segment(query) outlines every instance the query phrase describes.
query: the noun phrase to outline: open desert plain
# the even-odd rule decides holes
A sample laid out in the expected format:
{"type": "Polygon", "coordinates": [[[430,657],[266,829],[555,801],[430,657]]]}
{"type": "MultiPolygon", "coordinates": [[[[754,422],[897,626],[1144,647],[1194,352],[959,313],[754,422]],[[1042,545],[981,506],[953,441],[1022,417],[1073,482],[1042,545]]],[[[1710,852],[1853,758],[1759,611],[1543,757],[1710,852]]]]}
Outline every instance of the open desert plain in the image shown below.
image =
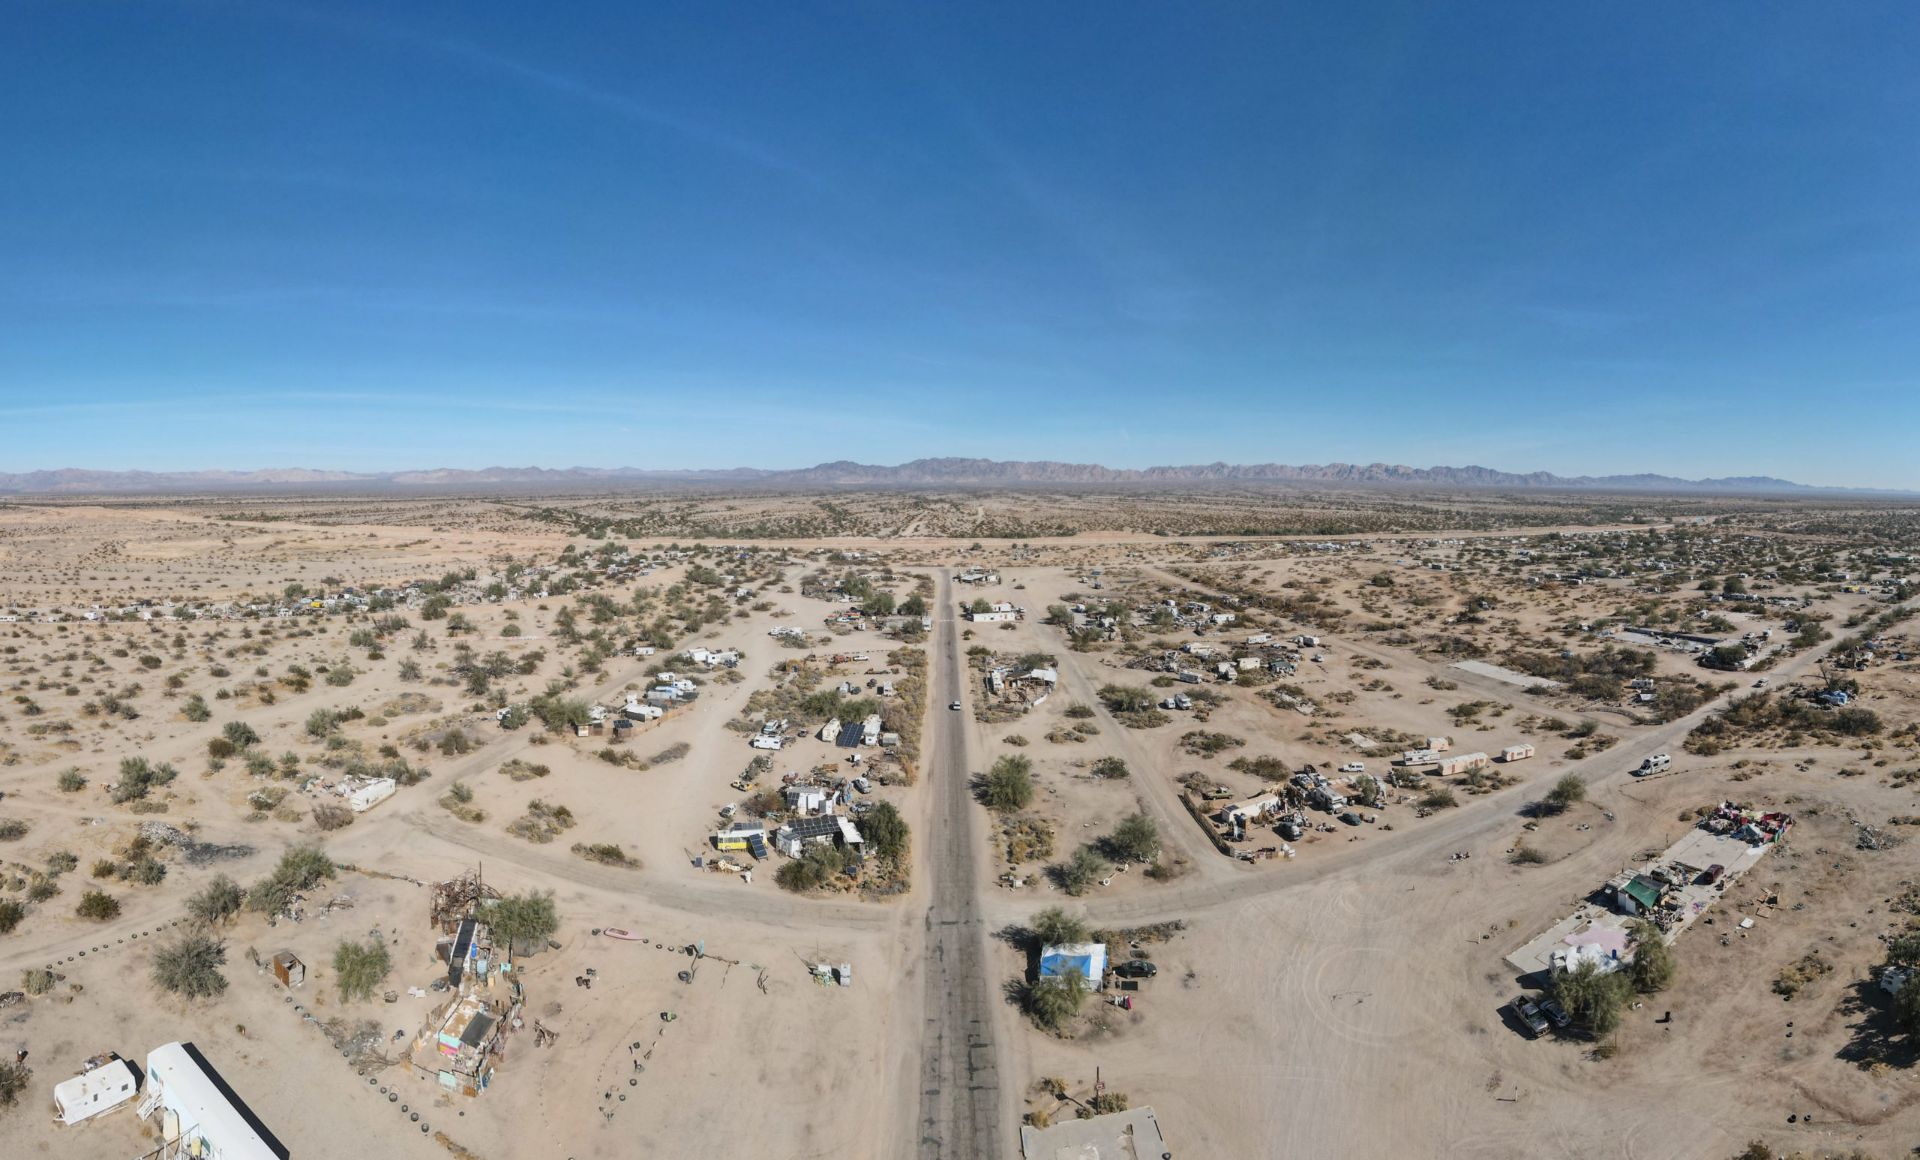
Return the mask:
{"type": "Polygon", "coordinates": [[[62,1124],[53,1089],[114,1054],[140,1066],[156,1044],[190,1041],[266,1137],[296,1156],[515,1158],[746,1153],[787,1157],[1015,1157],[1061,1125],[1120,1122],[1144,1108],[1170,1156],[1729,1157],[1762,1140],[1771,1154],[1898,1156],[1920,1133],[1905,977],[1920,931],[1920,635],[1909,578],[1920,521],[1899,504],[1633,502],[1558,526],[1510,513],[1476,527],[1241,537],[1142,530],[1177,507],[1199,525],[1245,503],[1196,494],[1180,505],[1107,498],[1101,520],[1036,497],[1028,514],[1075,525],[1054,536],[1010,539],[913,528],[821,539],[628,535],[599,521],[618,499],[23,498],[0,505],[0,1009],[13,1101],[0,1120],[9,1156],[166,1156],[166,1117],[132,1107],[62,1124]]]}

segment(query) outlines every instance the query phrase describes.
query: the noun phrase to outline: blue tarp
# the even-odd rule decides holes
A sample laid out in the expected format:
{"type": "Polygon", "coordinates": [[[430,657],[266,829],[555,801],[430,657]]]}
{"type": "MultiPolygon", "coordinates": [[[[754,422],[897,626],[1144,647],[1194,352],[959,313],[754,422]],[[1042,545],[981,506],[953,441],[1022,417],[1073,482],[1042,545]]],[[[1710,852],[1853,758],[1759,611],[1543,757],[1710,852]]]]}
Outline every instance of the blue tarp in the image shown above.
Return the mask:
{"type": "Polygon", "coordinates": [[[1092,989],[1098,989],[1103,985],[1107,964],[1107,949],[1105,945],[1089,943],[1048,946],[1043,949],[1040,959],[1039,977],[1043,980],[1062,980],[1070,971],[1079,973],[1092,989]]]}

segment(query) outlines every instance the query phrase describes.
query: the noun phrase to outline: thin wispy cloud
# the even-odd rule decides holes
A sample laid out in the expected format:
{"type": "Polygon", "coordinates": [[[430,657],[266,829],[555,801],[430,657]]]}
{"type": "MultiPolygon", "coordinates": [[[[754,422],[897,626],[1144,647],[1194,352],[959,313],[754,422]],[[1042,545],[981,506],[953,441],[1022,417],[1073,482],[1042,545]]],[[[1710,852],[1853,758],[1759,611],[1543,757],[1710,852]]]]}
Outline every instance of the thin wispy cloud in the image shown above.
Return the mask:
{"type": "Polygon", "coordinates": [[[829,184],[822,175],[765,144],[572,75],[521,59],[465,39],[435,37],[398,22],[288,4],[277,4],[265,9],[289,18],[366,40],[403,45],[467,65],[471,70],[511,80],[526,88],[536,89],[611,113],[629,122],[661,130],[707,148],[820,188],[829,184]]]}

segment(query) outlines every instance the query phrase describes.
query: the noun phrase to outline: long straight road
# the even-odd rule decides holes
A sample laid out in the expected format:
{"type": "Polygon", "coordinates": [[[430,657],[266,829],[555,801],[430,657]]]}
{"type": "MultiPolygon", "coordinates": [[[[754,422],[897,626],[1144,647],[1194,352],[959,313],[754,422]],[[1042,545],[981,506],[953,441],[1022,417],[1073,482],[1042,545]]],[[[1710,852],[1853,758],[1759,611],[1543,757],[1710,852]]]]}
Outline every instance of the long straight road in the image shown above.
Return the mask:
{"type": "Polygon", "coordinates": [[[925,772],[934,801],[934,824],[928,840],[929,908],[926,919],[925,1029],[917,1155],[922,1160],[975,1160],[1003,1155],[998,1138],[1002,1129],[996,1044],[992,1039],[994,995],[987,975],[985,926],[981,917],[976,812],[972,802],[967,747],[967,714],[948,711],[948,703],[968,699],[949,575],[940,574],[935,632],[929,656],[930,716],[925,772]]]}

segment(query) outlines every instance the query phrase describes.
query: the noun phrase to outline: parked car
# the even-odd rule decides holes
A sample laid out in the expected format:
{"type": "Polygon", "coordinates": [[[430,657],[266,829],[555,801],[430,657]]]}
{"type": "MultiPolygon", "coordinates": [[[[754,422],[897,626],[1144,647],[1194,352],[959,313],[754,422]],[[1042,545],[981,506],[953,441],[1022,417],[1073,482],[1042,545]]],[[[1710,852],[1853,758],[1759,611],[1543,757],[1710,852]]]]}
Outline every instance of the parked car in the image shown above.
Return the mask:
{"type": "Polygon", "coordinates": [[[951,702],[949,708],[953,711],[959,711],[962,707],[961,702],[956,700],[956,701],[951,702]]]}
{"type": "Polygon", "coordinates": [[[1362,820],[1358,814],[1351,811],[1344,812],[1339,815],[1339,820],[1348,825],[1357,827],[1362,824],[1362,820]]]}
{"type": "Polygon", "coordinates": [[[1540,1009],[1549,1017],[1555,1027],[1563,1029],[1568,1028],[1572,1021],[1570,1016],[1556,998],[1549,996],[1543,998],[1539,1005],[1540,1009]]]}
{"type": "Polygon", "coordinates": [[[1549,1021],[1537,1005],[1528,996],[1520,995],[1514,1000],[1512,1005],[1514,1010],[1531,1035],[1536,1038],[1546,1034],[1549,1029],[1549,1021]]]}
{"type": "Polygon", "coordinates": [[[1156,964],[1150,961],[1137,959],[1132,959],[1121,962],[1112,969],[1116,975],[1125,978],[1148,979],[1156,976],[1158,968],[1156,964]]]}
{"type": "Polygon", "coordinates": [[[1363,762],[1350,762],[1340,766],[1340,772],[1348,774],[1361,774],[1366,772],[1366,768],[1363,762]]]}

